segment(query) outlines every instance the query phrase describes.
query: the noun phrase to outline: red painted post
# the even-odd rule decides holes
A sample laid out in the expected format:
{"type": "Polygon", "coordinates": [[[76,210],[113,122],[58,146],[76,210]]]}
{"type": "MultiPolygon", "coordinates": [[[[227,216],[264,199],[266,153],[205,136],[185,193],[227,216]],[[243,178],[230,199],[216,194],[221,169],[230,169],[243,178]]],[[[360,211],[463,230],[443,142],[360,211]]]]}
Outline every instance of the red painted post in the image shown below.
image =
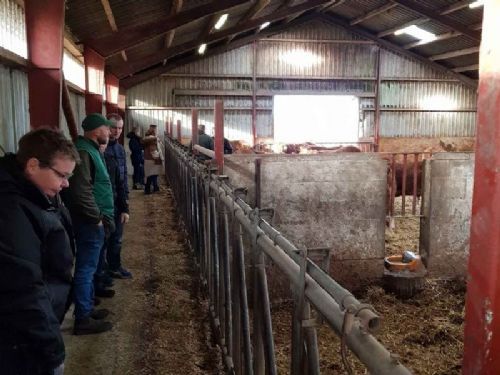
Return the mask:
{"type": "Polygon", "coordinates": [[[119,85],[119,81],[117,77],[110,73],[105,73],[105,84],[106,98],[105,105],[107,114],[114,113],[118,113],[119,85]]]}
{"type": "Polygon", "coordinates": [[[182,143],[181,125],[181,120],[177,120],[177,139],[179,143],[182,143]]]}
{"type": "Polygon", "coordinates": [[[28,58],[31,66],[28,75],[30,124],[33,129],[43,126],[49,126],[53,128],[59,128],[63,75],[62,68],[63,46],[63,37],[65,10],[65,0],[25,0],[25,13],[28,44],[28,58]]]}
{"type": "Polygon", "coordinates": [[[479,84],[478,91],[474,183],[472,207],[471,231],[465,320],[463,374],[500,374],[500,368],[500,212],[500,61],[500,46],[498,39],[500,28],[500,1],[485,1],[482,37],[479,64],[479,84]]]}
{"type": "Polygon", "coordinates": [[[191,128],[192,137],[191,142],[192,146],[198,144],[198,110],[196,109],[192,109],[192,130],[191,128]]]}
{"type": "Polygon", "coordinates": [[[86,89],[85,96],[85,105],[86,113],[102,113],[104,80],[104,70],[105,62],[104,58],[85,45],[84,50],[85,72],[86,89]]]}
{"type": "Polygon", "coordinates": [[[215,128],[214,139],[214,146],[215,158],[219,174],[223,174],[224,158],[223,146],[224,140],[224,109],[222,100],[216,100],[214,110],[214,124],[215,128]]]}

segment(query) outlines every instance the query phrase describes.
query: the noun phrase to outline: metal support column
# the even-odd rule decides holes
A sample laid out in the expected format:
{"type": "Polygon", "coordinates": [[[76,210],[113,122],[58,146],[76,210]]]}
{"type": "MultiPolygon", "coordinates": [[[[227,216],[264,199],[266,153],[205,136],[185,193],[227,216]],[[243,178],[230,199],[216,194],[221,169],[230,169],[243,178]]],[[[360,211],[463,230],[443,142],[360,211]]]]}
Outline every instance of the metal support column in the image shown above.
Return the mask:
{"type": "Polygon", "coordinates": [[[177,120],[177,139],[179,143],[182,143],[182,139],[181,124],[181,120],[177,120]]]}
{"type": "Polygon", "coordinates": [[[222,100],[216,100],[215,104],[214,113],[214,123],[215,127],[214,140],[214,144],[215,158],[219,174],[223,174],[224,158],[224,146],[223,148],[224,140],[224,109],[222,100]]]}
{"type": "Polygon", "coordinates": [[[257,42],[253,40],[252,47],[253,56],[252,63],[252,147],[253,145],[255,148],[257,135],[256,129],[257,115],[256,93],[257,91],[256,83],[257,62],[257,42]]]}
{"type": "Polygon", "coordinates": [[[198,109],[192,109],[192,127],[191,131],[192,135],[191,142],[192,146],[198,144],[198,109]]]}
{"type": "Polygon", "coordinates": [[[381,68],[381,50],[378,46],[376,57],[376,71],[375,94],[375,103],[374,126],[374,143],[375,151],[379,152],[380,134],[380,91],[381,77],[380,72],[381,68]]]}
{"type": "Polygon", "coordinates": [[[103,97],[104,75],[105,59],[88,46],[84,46],[85,77],[86,86],[85,99],[85,109],[87,114],[94,113],[102,113],[103,97]]]}
{"type": "Polygon", "coordinates": [[[29,101],[30,123],[32,129],[44,126],[59,128],[63,76],[62,67],[64,21],[65,13],[65,0],[25,0],[26,27],[28,46],[28,55],[31,68],[28,73],[29,101]]]}
{"type": "Polygon", "coordinates": [[[481,49],[480,54],[479,82],[477,108],[477,122],[474,179],[469,262],[468,267],[468,281],[465,322],[463,374],[500,374],[500,300],[500,209],[500,54],[500,46],[498,39],[500,28],[500,0],[485,1],[481,49]]]}

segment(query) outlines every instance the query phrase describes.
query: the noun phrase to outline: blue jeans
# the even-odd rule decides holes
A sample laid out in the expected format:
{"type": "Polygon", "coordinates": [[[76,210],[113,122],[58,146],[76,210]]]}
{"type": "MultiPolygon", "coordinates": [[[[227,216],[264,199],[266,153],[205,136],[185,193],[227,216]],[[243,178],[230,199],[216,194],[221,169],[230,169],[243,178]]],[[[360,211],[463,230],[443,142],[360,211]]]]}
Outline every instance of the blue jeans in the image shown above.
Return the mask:
{"type": "Polygon", "coordinates": [[[121,221],[121,212],[117,212],[114,217],[115,223],[115,230],[110,236],[107,245],[107,260],[109,269],[114,271],[118,270],[121,266],[121,253],[122,243],[123,229],[123,225],[121,221]]]}
{"type": "Polygon", "coordinates": [[[104,243],[105,234],[103,225],[99,226],[95,224],[79,223],[74,225],[76,248],[77,246],[74,282],[75,319],[80,319],[88,317],[93,309],[94,290],[93,285],[93,278],[97,268],[100,253],[104,243]]]}
{"type": "Polygon", "coordinates": [[[158,175],[150,175],[152,176],[148,176],[146,180],[145,191],[147,193],[151,192],[151,185],[153,185],[153,191],[157,191],[159,190],[158,181],[158,175]]]}

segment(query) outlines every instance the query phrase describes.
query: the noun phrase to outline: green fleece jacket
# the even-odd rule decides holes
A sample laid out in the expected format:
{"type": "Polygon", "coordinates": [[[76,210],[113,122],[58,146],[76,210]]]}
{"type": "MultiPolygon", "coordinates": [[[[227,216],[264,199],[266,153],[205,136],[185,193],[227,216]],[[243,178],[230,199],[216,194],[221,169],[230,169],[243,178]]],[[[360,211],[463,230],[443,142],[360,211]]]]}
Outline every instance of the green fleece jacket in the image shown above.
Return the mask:
{"type": "Polygon", "coordinates": [[[105,217],[111,220],[114,216],[114,212],[113,193],[111,183],[103,157],[100,153],[97,144],[91,140],[80,136],[75,144],[77,148],[80,156],[81,162],[75,169],[74,174],[69,182],[70,187],[63,192],[63,198],[70,211],[73,218],[79,221],[95,224],[99,223],[105,217]]]}

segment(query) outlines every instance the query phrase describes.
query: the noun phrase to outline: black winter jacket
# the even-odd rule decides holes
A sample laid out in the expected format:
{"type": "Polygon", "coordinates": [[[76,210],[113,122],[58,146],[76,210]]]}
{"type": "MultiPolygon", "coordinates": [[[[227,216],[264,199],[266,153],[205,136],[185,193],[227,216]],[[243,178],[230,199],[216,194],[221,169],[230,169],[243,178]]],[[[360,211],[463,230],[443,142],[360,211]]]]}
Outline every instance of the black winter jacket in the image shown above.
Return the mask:
{"type": "Polygon", "coordinates": [[[71,230],[68,216],[62,207],[58,209],[38,188],[26,179],[13,154],[0,158],[0,346],[19,345],[29,348],[33,360],[39,362],[43,368],[53,369],[64,361],[65,353],[64,345],[60,330],[60,323],[64,317],[72,278],[73,254],[67,230],[71,230]],[[66,221],[63,225],[62,218],[66,221]]]}
{"type": "Polygon", "coordinates": [[[124,188],[124,184],[122,178],[121,178],[119,162],[114,156],[113,154],[104,153],[105,162],[109,174],[113,192],[114,200],[115,214],[129,213],[129,207],[127,201],[127,194],[124,188]]]}

